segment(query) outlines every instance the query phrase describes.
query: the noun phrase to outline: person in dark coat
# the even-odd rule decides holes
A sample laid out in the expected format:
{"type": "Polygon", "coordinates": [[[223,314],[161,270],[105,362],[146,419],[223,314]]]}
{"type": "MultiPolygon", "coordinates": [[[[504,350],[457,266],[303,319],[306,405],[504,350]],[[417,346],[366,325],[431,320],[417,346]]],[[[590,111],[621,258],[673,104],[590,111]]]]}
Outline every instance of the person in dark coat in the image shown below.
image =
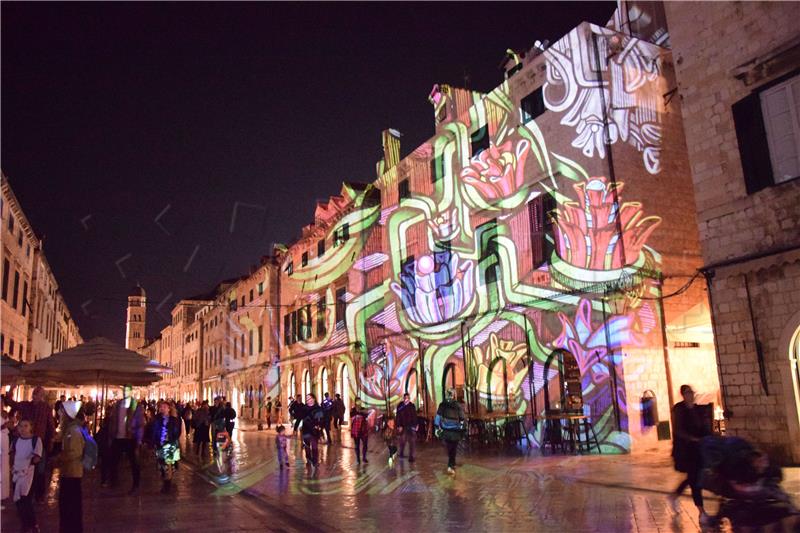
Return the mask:
{"type": "Polygon", "coordinates": [[[162,493],[169,493],[176,464],[180,459],[180,448],[179,441],[182,429],[182,422],[178,417],[170,416],[171,405],[162,399],[159,403],[159,412],[154,418],[150,427],[150,434],[148,440],[153,445],[161,474],[162,478],[162,493]]]}
{"type": "Polygon", "coordinates": [[[293,430],[292,434],[294,435],[297,431],[302,421],[305,416],[306,407],[302,401],[302,397],[299,393],[289,407],[289,413],[294,422],[293,423],[293,430]]]}
{"type": "Polygon", "coordinates": [[[455,391],[451,389],[447,391],[445,400],[438,407],[434,422],[437,437],[444,441],[447,449],[448,457],[448,466],[447,470],[448,474],[455,474],[456,458],[458,443],[464,438],[465,432],[465,422],[466,420],[463,409],[459,403],[455,400],[455,391]]]}
{"type": "Polygon", "coordinates": [[[333,409],[333,416],[334,426],[336,429],[340,429],[342,425],[345,412],[345,407],[344,403],[340,394],[335,394],[333,409]]]}
{"type": "Polygon", "coordinates": [[[702,460],[700,450],[700,442],[703,437],[710,435],[711,431],[703,417],[701,410],[695,403],[695,397],[694,392],[690,385],[682,385],[680,389],[683,401],[676,403],[672,412],[674,433],[672,455],[677,471],[686,473],[687,477],[669,497],[674,509],[677,509],[677,499],[686,488],[690,487],[693,501],[698,509],[700,515],[699,520],[702,526],[711,524],[711,519],[704,509],[702,490],[699,479],[700,472],[702,468],[702,460]]]}
{"type": "Polygon", "coordinates": [[[232,439],[233,431],[235,426],[236,412],[232,406],[230,402],[226,402],[223,414],[225,422],[225,428],[228,434],[232,439]]]}
{"type": "Polygon", "coordinates": [[[329,392],[324,392],[324,398],[321,405],[324,414],[323,423],[323,429],[325,433],[326,437],[326,441],[329,445],[331,442],[331,438],[330,429],[333,416],[333,401],[330,397],[329,392]]]}
{"type": "Polygon", "coordinates": [[[192,422],[194,429],[193,439],[196,453],[200,457],[210,441],[210,415],[208,401],[204,401],[199,409],[194,412],[192,422]]]}
{"type": "Polygon", "coordinates": [[[398,405],[395,418],[396,420],[397,433],[399,437],[399,457],[403,459],[406,446],[408,443],[409,451],[408,459],[410,463],[415,461],[414,457],[417,434],[418,423],[416,406],[410,400],[410,395],[406,392],[403,397],[403,401],[398,405]]]}
{"type": "Polygon", "coordinates": [[[307,463],[316,468],[319,462],[318,455],[318,444],[322,431],[324,423],[324,413],[322,408],[317,402],[316,397],[312,394],[308,394],[306,398],[306,404],[303,413],[301,433],[306,455],[307,463]]]}

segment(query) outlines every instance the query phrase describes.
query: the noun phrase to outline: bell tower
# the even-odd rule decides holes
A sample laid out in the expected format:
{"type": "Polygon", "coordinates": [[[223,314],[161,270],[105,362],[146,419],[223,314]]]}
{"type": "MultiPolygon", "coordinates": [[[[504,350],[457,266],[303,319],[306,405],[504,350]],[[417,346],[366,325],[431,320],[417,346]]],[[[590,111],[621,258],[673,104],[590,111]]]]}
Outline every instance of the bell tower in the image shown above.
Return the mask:
{"type": "Polygon", "coordinates": [[[146,296],[143,288],[137,285],[129,291],[127,308],[126,331],[126,337],[125,348],[138,351],[146,344],[145,331],[146,303],[146,296]]]}

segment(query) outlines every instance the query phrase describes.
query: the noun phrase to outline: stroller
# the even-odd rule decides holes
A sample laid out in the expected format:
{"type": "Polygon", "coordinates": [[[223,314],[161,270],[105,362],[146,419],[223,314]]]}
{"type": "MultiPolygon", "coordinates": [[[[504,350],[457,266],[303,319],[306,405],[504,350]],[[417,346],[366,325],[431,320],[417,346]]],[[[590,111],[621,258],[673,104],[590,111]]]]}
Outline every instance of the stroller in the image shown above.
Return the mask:
{"type": "Polygon", "coordinates": [[[793,503],[790,497],[780,486],[782,475],[780,467],[770,464],[768,456],[742,438],[734,437],[708,436],[704,438],[700,444],[703,466],[700,477],[702,487],[722,497],[722,503],[714,521],[719,525],[726,518],[735,532],[746,527],[757,529],[771,527],[785,520],[790,523],[794,520],[794,528],[790,531],[800,531],[800,511],[793,503]]]}

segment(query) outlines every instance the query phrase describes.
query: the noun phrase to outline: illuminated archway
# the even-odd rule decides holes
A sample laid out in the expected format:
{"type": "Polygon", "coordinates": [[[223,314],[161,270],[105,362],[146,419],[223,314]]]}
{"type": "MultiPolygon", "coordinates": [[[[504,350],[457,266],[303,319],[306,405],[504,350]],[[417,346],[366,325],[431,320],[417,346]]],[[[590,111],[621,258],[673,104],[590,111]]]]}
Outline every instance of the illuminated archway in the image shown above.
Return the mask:
{"type": "Polygon", "coordinates": [[[456,364],[451,362],[446,365],[442,377],[442,399],[446,398],[446,394],[447,390],[451,388],[455,390],[456,386],[456,364]]]}
{"type": "Polygon", "coordinates": [[[294,371],[290,371],[288,378],[288,395],[286,403],[287,406],[296,395],[297,394],[296,387],[296,377],[294,371]]]}
{"type": "Polygon", "coordinates": [[[317,399],[321,402],[324,397],[324,393],[329,392],[328,377],[328,371],[326,366],[322,366],[319,371],[318,375],[317,386],[317,399]]]}
{"type": "Polygon", "coordinates": [[[302,398],[304,402],[306,397],[306,396],[312,392],[311,377],[311,372],[306,368],[303,372],[302,387],[301,394],[302,392],[302,398]]]}
{"type": "Polygon", "coordinates": [[[575,356],[567,350],[561,349],[556,349],[546,359],[543,370],[545,407],[547,411],[554,409],[575,410],[582,407],[582,392],[580,370],[575,356]],[[557,384],[559,393],[558,394],[557,405],[551,405],[549,376],[550,368],[553,363],[558,374],[557,384]],[[581,402],[578,408],[577,402],[581,402]]]}
{"type": "Polygon", "coordinates": [[[420,395],[418,373],[416,368],[412,368],[408,373],[405,382],[404,393],[407,393],[413,402],[419,407],[420,405],[420,395]]]}
{"type": "Polygon", "coordinates": [[[789,320],[780,337],[779,348],[783,354],[788,355],[790,370],[781,372],[783,388],[786,392],[784,402],[786,411],[785,415],[789,432],[789,452],[794,462],[800,462],[800,312],[796,312],[789,320]]]}
{"type": "Polygon", "coordinates": [[[350,408],[350,380],[349,371],[346,363],[341,363],[337,378],[336,389],[336,393],[340,394],[345,408],[343,419],[345,421],[349,420],[350,408]]]}

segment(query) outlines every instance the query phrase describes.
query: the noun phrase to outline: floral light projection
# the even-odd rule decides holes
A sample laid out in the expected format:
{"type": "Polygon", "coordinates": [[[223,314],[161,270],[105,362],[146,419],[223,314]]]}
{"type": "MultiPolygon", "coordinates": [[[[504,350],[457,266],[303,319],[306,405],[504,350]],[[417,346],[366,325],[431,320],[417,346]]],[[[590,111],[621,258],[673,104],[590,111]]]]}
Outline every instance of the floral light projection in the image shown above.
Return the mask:
{"type": "MultiPolygon", "coordinates": [[[[556,373],[543,376],[543,365],[555,348],[570,351],[579,364],[585,409],[590,412],[604,452],[628,450],[623,353],[660,340],[657,327],[662,319],[644,299],[659,271],[659,255],[646,244],[661,222],[657,216],[645,216],[649,207],[623,198],[623,181],[636,177],[623,175],[615,184],[603,176],[591,176],[584,167],[596,153],[605,158],[606,147],[596,128],[603,114],[592,84],[578,74],[590,71],[585,36],[577,29],[555,46],[548,58],[548,85],[544,93],[550,112],[534,120],[525,120],[507,81],[486,96],[438,84],[431,93],[437,121],[437,136],[415,151],[410,164],[383,170],[374,187],[382,191],[382,205],[367,203],[369,189],[344,188],[340,199],[326,203],[338,211],[322,213],[318,222],[334,245],[308,267],[296,266],[283,285],[297,291],[296,305],[308,306],[306,294],[322,294],[333,303],[335,289],[346,286],[346,313],[335,322],[333,313],[326,317],[322,335],[298,340],[287,353],[345,364],[352,378],[349,394],[380,410],[400,399],[412,372],[426,406],[441,402],[445,387],[459,386],[471,417],[499,411],[538,417],[544,413],[543,389],[556,381],[556,373]],[[553,148],[543,134],[566,125],[577,128],[578,137],[553,148]],[[479,130],[490,132],[489,147],[473,155],[472,135],[479,130]],[[406,178],[415,187],[403,201],[394,201],[399,181],[406,178]],[[546,204],[553,223],[536,218],[546,204]],[[345,222],[349,223],[347,239],[340,239],[345,222]],[[530,259],[547,248],[549,257],[530,259]],[[557,89],[565,92],[557,103],[557,89]]],[[[618,138],[644,153],[640,172],[657,172],[660,126],[646,95],[658,90],[658,71],[645,64],[637,74],[639,52],[635,40],[626,38],[625,54],[614,60],[614,80],[624,80],[624,90],[610,100],[627,104],[626,110],[613,109],[611,142],[618,138]]],[[[607,33],[587,24],[580,31],[590,28],[603,40],[607,33]]]]}

